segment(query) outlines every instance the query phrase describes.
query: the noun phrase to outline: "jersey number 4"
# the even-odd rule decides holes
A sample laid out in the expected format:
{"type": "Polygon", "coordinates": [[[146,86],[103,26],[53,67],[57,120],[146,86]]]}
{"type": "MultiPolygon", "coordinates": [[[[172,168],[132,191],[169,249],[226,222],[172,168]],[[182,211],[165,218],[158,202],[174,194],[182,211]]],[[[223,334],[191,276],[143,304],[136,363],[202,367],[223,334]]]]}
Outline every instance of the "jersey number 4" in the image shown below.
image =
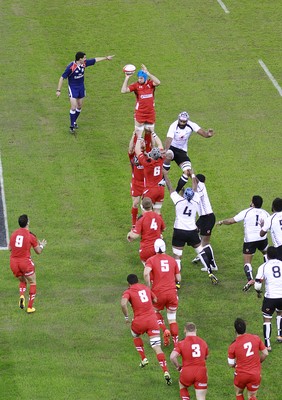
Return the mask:
{"type": "Polygon", "coordinates": [[[153,218],[151,222],[150,229],[157,230],[158,229],[158,225],[155,218],[153,218]]]}

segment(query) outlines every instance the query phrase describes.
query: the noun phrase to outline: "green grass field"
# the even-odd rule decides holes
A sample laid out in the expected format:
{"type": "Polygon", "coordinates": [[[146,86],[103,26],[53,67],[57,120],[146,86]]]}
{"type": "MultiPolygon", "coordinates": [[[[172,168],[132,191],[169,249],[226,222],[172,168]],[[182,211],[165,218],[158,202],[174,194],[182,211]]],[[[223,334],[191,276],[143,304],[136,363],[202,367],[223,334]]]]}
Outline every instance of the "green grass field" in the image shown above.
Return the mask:
{"type": "MultiPolygon", "coordinates": [[[[131,223],[130,173],[127,150],[133,127],[134,95],[121,95],[120,90],[123,80],[122,66],[131,62],[139,68],[142,62],[162,81],[156,92],[157,132],[164,142],[168,127],[181,110],[187,110],[193,120],[204,128],[215,128],[215,138],[205,140],[196,134],[190,139],[189,152],[195,171],[206,175],[209,194],[218,219],[231,217],[249,205],[252,195],[259,194],[264,198],[264,208],[270,211],[273,198],[282,195],[281,118],[281,97],[259,64],[261,58],[281,86],[281,21],[282,3],[278,1],[225,0],[225,5],[231,13],[226,14],[216,0],[94,1],[30,1],[2,0],[0,35],[2,80],[1,151],[9,229],[10,233],[17,228],[18,215],[27,212],[31,221],[31,230],[49,242],[41,257],[33,256],[37,269],[37,296],[35,300],[36,314],[29,315],[17,308],[18,285],[9,268],[9,251],[1,251],[0,398],[4,400],[128,400],[179,399],[178,376],[171,365],[173,386],[166,386],[156,359],[145,338],[149,367],[143,370],[138,369],[139,359],[120,309],[120,297],[126,286],[126,275],[133,272],[142,277],[142,267],[139,261],[137,242],[129,244],[125,239],[131,223]],[[86,70],[87,96],[79,122],[80,127],[77,140],[69,134],[69,106],[66,81],[60,98],[56,99],[55,93],[60,76],[77,51],[85,51],[88,57],[115,54],[113,62],[102,62],[86,70]]],[[[213,287],[205,274],[191,263],[194,253],[189,247],[184,252],[178,319],[181,332],[186,321],[196,322],[198,333],[209,343],[210,355],[208,360],[209,384],[207,400],[234,399],[233,375],[227,364],[227,349],[234,337],[233,323],[237,315],[247,320],[249,332],[262,335],[261,301],[254,294],[241,292],[245,281],[242,262],[243,225],[233,225],[214,229],[212,243],[219,269],[220,286],[213,287]]],[[[273,350],[263,365],[263,378],[258,399],[277,400],[281,397],[280,383],[282,346],[275,343],[276,323],[273,319],[273,350]]],[[[174,208],[167,192],[162,214],[168,227],[165,234],[169,252],[174,218],[174,208]]],[[[174,164],[170,171],[171,180],[176,184],[180,171],[174,164]]],[[[253,263],[254,271],[262,263],[262,257],[256,253],[253,263]]],[[[172,346],[164,351],[168,359],[172,346]]],[[[196,396],[191,388],[191,400],[196,396]]]]}

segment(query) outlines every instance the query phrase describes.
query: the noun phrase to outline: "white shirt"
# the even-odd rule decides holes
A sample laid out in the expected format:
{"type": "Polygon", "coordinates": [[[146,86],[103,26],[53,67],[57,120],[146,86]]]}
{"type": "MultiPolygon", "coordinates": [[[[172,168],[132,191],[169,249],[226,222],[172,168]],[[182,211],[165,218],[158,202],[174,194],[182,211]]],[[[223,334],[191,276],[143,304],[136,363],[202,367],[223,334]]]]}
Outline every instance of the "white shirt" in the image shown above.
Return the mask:
{"type": "Polygon", "coordinates": [[[171,146],[173,146],[186,152],[187,152],[188,148],[188,140],[191,135],[193,131],[196,132],[201,128],[200,126],[193,122],[188,120],[187,124],[182,130],[178,125],[178,120],[177,120],[171,124],[168,131],[167,136],[167,137],[172,138],[171,146]]]}
{"type": "Polygon", "coordinates": [[[278,247],[282,245],[282,212],[277,212],[270,216],[266,219],[262,228],[262,230],[266,232],[266,231],[270,230],[272,240],[274,247],[278,247]]]}
{"type": "Polygon", "coordinates": [[[200,197],[200,201],[199,214],[200,216],[205,215],[207,215],[213,213],[212,207],[210,202],[206,188],[205,183],[199,181],[197,187],[197,193],[198,193],[200,197]]]}
{"type": "Polygon", "coordinates": [[[175,191],[170,194],[172,200],[175,205],[175,210],[176,216],[174,226],[174,228],[179,229],[190,231],[197,229],[196,222],[196,217],[199,212],[199,208],[200,198],[198,193],[194,193],[193,199],[189,201],[181,196],[175,191]]]}
{"type": "Polygon", "coordinates": [[[282,261],[275,259],[269,260],[258,268],[258,271],[255,279],[265,280],[265,298],[282,298],[282,261]]]}
{"type": "Polygon", "coordinates": [[[263,209],[259,208],[250,207],[250,208],[244,210],[239,213],[233,217],[236,222],[244,220],[244,242],[252,242],[264,240],[268,236],[266,235],[262,237],[260,235],[261,228],[260,223],[261,219],[265,221],[269,216],[269,213],[263,209]]]}

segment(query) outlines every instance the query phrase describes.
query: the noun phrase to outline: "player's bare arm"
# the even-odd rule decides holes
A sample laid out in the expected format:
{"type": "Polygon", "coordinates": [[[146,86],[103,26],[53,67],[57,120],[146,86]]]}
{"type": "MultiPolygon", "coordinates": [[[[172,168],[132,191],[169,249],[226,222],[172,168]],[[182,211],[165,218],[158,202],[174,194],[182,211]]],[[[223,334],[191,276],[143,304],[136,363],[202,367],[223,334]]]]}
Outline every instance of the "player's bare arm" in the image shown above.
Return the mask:
{"type": "Polygon", "coordinates": [[[59,80],[56,92],[56,96],[58,97],[60,96],[63,83],[64,80],[62,76],[61,76],[59,80]]]}
{"type": "Polygon", "coordinates": [[[147,266],[145,266],[144,271],[144,280],[146,285],[150,288],[151,286],[150,276],[151,268],[147,266]]]}
{"type": "Polygon", "coordinates": [[[127,305],[128,301],[126,298],[122,298],[121,301],[121,305],[122,313],[124,314],[125,322],[127,323],[131,322],[129,320],[128,313],[128,309],[127,305]]]}
{"type": "Polygon", "coordinates": [[[261,363],[265,360],[269,353],[268,352],[267,348],[265,348],[265,349],[261,351],[260,357],[260,361],[261,363]]]}
{"type": "Polygon", "coordinates": [[[129,143],[128,153],[131,154],[133,154],[135,151],[134,136],[135,138],[135,130],[132,135],[131,139],[129,143]]]}
{"type": "Polygon", "coordinates": [[[176,370],[180,371],[181,367],[178,361],[178,358],[180,354],[176,351],[174,349],[170,355],[170,360],[174,366],[175,366],[176,370]]]}
{"type": "Polygon", "coordinates": [[[142,147],[141,147],[143,142],[143,138],[138,138],[136,142],[135,148],[135,152],[137,157],[142,153],[142,147]]]}
{"type": "Polygon", "coordinates": [[[127,238],[128,242],[131,242],[139,237],[140,235],[135,233],[131,231],[129,233],[128,231],[127,238]]]}
{"type": "Polygon", "coordinates": [[[214,136],[215,133],[213,129],[208,129],[208,131],[206,131],[201,128],[196,132],[200,135],[206,138],[210,138],[210,137],[214,136]]]}
{"type": "Polygon", "coordinates": [[[218,226],[224,225],[228,225],[236,223],[237,222],[233,219],[235,218],[228,218],[230,219],[225,219],[217,222],[216,225],[220,225],[218,226]]]}
{"type": "Polygon", "coordinates": [[[105,60],[110,61],[111,61],[115,55],[108,55],[110,56],[100,57],[95,57],[96,63],[102,61],[107,61],[105,60]]]}
{"type": "Polygon", "coordinates": [[[155,86],[161,85],[159,84],[161,83],[159,79],[150,73],[147,68],[144,64],[141,64],[141,68],[143,72],[144,71],[153,82],[154,83],[154,87],[155,86]]]}
{"type": "Polygon", "coordinates": [[[157,147],[162,150],[163,149],[163,145],[161,140],[157,134],[155,133],[153,133],[152,136],[153,146],[156,147],[157,147]]]}
{"type": "Polygon", "coordinates": [[[167,137],[165,143],[165,150],[167,151],[169,149],[172,142],[172,138],[171,137],[167,137]]]}
{"type": "Polygon", "coordinates": [[[48,242],[44,239],[40,241],[39,241],[38,245],[35,247],[34,248],[35,253],[37,254],[41,254],[43,250],[47,243],[48,242]]]}
{"type": "Polygon", "coordinates": [[[128,87],[128,81],[131,75],[129,75],[125,74],[125,78],[121,89],[121,93],[129,93],[130,91],[130,89],[128,87]]]}
{"type": "Polygon", "coordinates": [[[163,174],[166,184],[167,188],[170,193],[174,192],[174,190],[170,181],[168,177],[168,171],[166,171],[163,167],[163,174]]]}

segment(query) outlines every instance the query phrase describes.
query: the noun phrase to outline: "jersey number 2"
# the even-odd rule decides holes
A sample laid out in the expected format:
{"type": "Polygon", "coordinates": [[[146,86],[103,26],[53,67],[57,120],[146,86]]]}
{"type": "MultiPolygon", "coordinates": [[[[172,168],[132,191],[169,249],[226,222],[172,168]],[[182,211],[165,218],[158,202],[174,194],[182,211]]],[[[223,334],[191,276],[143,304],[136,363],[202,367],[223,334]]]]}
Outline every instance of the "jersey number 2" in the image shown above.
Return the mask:
{"type": "Polygon", "coordinates": [[[246,357],[252,356],[255,353],[252,350],[252,343],[250,342],[246,342],[246,344],[245,342],[243,346],[244,348],[245,350],[246,348],[246,357]]]}

